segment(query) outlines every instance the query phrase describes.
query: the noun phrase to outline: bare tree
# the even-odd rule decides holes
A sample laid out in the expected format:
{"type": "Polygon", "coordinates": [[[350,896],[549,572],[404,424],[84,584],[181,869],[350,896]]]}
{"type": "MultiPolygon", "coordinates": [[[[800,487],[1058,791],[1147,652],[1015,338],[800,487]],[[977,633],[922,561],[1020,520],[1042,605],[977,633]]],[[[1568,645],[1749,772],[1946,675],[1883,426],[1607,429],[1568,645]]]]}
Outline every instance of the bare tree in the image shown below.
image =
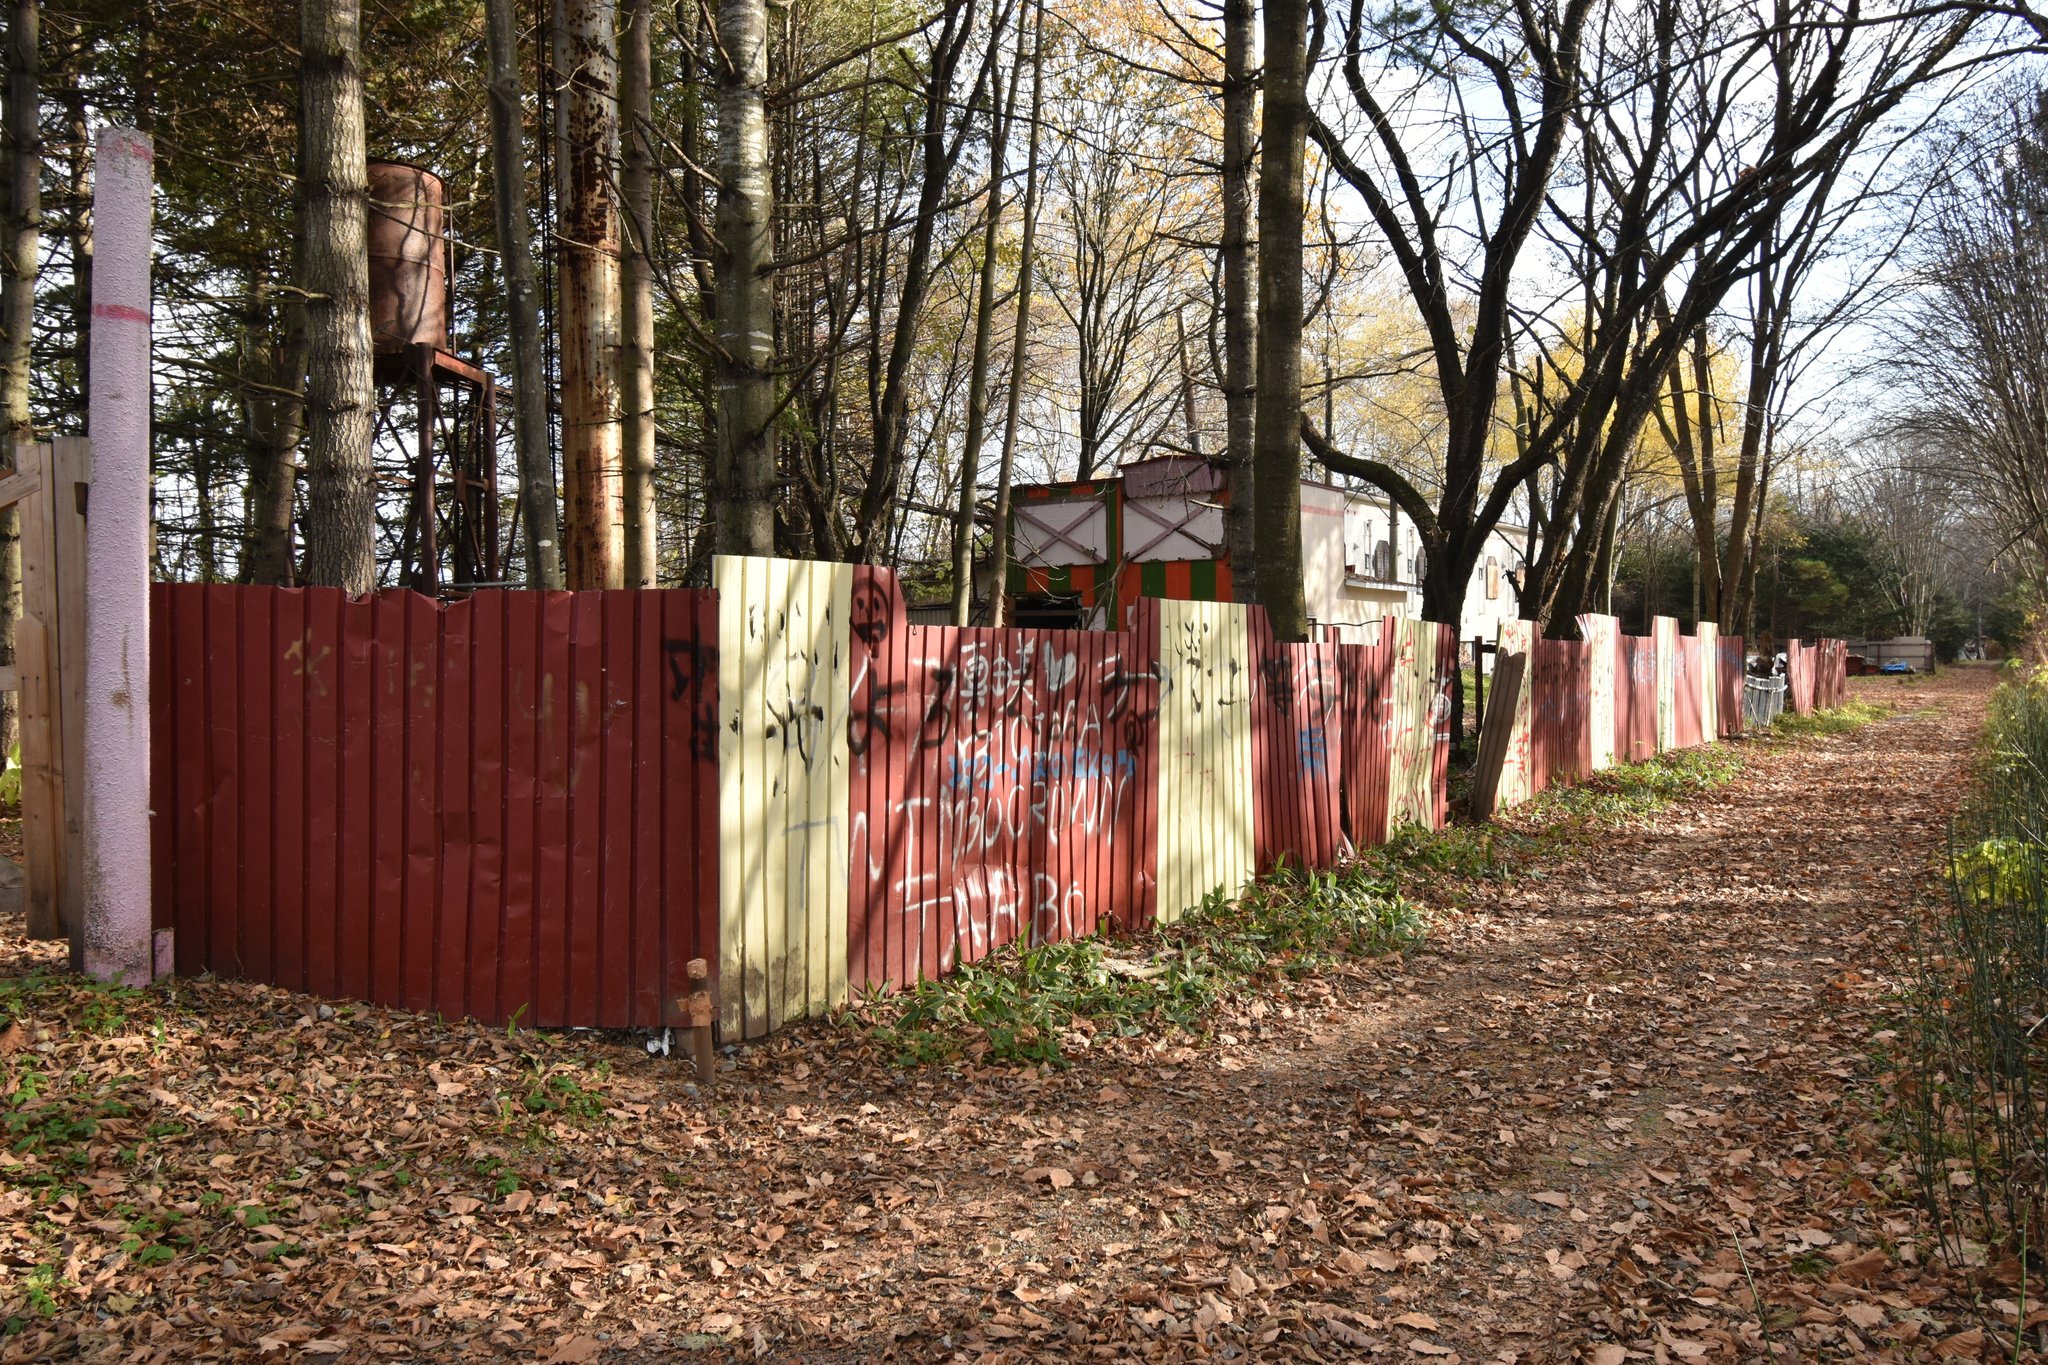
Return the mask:
{"type": "Polygon", "coordinates": [[[1020,243],[1010,373],[1001,454],[999,460],[990,561],[990,625],[1004,625],[1004,578],[1008,565],[1011,498],[1021,401],[1028,365],[1028,334],[1032,307],[1040,173],[1040,137],[1043,107],[1045,24],[1045,0],[1035,0],[1031,55],[1032,91],[1020,243]]]}
{"type": "Polygon", "coordinates": [[[1255,408],[1257,391],[1255,290],[1256,254],[1253,232],[1257,102],[1257,77],[1254,65],[1256,14],[1254,0],[1222,0],[1224,47],[1221,268],[1223,353],[1222,376],[1226,413],[1225,461],[1227,482],[1226,538],[1237,600],[1257,602],[1256,481],[1254,475],[1255,408]]]}
{"type": "Polygon", "coordinates": [[[376,407],[369,318],[367,228],[368,192],[358,0],[301,0],[300,263],[307,339],[305,581],[360,593],[375,586],[375,497],[371,452],[376,407]]]}
{"type": "Polygon", "coordinates": [[[1919,462],[1942,469],[1998,525],[2000,544],[1994,558],[2007,554],[2023,564],[2037,596],[2048,600],[2048,299],[2040,285],[2048,275],[2048,97],[2024,86],[1994,102],[1974,137],[1959,129],[1916,262],[1919,294],[1898,324],[1891,375],[1904,396],[1895,424],[1913,442],[1919,462]]]}
{"type": "Polygon", "coordinates": [[[564,565],[568,585],[577,588],[619,587],[624,581],[624,525],[620,369],[621,317],[619,220],[616,202],[618,147],[616,10],[614,0],[555,0],[552,63],[564,93],[557,107],[559,220],[555,249],[559,286],[560,403],[566,508],[564,565]]]}
{"type": "MultiPolygon", "coordinates": [[[[30,405],[30,369],[42,215],[39,184],[42,162],[39,103],[39,0],[19,0],[9,8],[5,66],[4,141],[0,141],[0,155],[4,155],[6,203],[4,249],[0,249],[0,424],[6,428],[0,439],[0,469],[13,469],[15,445],[33,441],[30,405]]],[[[15,623],[22,612],[19,519],[17,508],[0,509],[0,666],[14,663],[15,623]]],[[[17,730],[17,694],[0,692],[0,755],[12,750],[17,730]]]]}
{"type": "Polygon", "coordinates": [[[772,186],[765,98],[768,32],[765,0],[719,0],[716,35],[719,49],[718,178],[714,267],[716,282],[716,448],[712,481],[717,546],[722,553],[763,555],[774,553],[775,394],[771,246],[772,186]]]}
{"type": "Polygon", "coordinates": [[[1263,15],[1264,56],[1262,146],[1258,204],[1259,246],[1258,332],[1254,459],[1257,588],[1278,640],[1305,641],[1308,631],[1302,561],[1300,514],[1302,385],[1304,164],[1306,135],[1313,122],[1306,94],[1308,63],[1308,0],[1268,0],[1263,15]]]}
{"type": "Polygon", "coordinates": [[[487,0],[494,211],[507,300],[509,337],[513,372],[514,426],[520,516],[523,522],[528,586],[557,591],[564,585],[560,552],[557,492],[552,464],[538,286],[527,215],[515,0],[487,0]]]}
{"type": "MultiPolygon", "coordinates": [[[[952,548],[952,618],[955,625],[970,625],[974,593],[972,552],[980,459],[988,421],[988,380],[995,319],[997,270],[1003,212],[1004,167],[1023,63],[1020,54],[1013,58],[1006,91],[990,111],[990,160],[976,303],[966,422],[958,480],[958,514],[954,526],[952,548]]],[[[1000,29],[989,36],[992,46],[1001,39],[1000,29]]]]}
{"type": "Polygon", "coordinates": [[[620,392],[622,451],[623,584],[629,587],[654,587],[656,574],[654,331],[654,289],[650,257],[654,228],[654,158],[652,146],[652,0],[624,0],[620,40],[620,101],[623,147],[620,192],[623,220],[621,265],[620,392]]]}

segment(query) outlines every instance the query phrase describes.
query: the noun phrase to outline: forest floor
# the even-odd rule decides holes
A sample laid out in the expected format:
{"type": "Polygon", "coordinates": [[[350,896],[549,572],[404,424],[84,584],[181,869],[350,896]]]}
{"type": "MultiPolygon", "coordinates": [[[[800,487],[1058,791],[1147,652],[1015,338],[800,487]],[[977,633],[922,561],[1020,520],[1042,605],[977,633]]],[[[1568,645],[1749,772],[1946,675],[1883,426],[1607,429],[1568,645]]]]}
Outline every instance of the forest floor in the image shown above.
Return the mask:
{"type": "Polygon", "coordinates": [[[0,925],[0,1053],[10,1148],[0,1160],[0,1360],[176,1360],[1464,1360],[2007,1359],[2024,1293],[1939,1259],[1881,1112],[1888,1020],[1907,923],[1924,896],[1992,678],[1964,668],[1913,684],[1858,680],[1892,714],[1851,733],[1747,744],[1734,781],[1523,865],[1510,880],[1436,884],[1428,942],[1406,958],[1335,968],[1224,1008],[1208,1037],[1102,1041],[1060,1068],[894,1068],[859,1028],[812,1025],[745,1052],[708,1096],[687,1092],[688,1062],[648,1056],[633,1038],[488,1029],[210,979],[115,993],[55,977],[61,954],[0,925]]]}

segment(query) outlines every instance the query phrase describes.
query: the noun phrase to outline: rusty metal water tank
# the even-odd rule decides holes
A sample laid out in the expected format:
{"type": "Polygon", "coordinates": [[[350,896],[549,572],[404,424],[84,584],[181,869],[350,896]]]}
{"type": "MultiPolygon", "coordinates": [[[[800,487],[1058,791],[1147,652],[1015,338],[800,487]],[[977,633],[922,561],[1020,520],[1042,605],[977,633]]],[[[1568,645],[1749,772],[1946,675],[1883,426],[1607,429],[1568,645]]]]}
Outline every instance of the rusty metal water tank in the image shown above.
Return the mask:
{"type": "Polygon", "coordinates": [[[369,209],[368,232],[370,307],[374,351],[379,354],[396,353],[413,344],[428,344],[445,351],[448,341],[447,249],[444,232],[445,192],[441,178],[419,167],[394,162],[374,161],[368,164],[369,209]]]}

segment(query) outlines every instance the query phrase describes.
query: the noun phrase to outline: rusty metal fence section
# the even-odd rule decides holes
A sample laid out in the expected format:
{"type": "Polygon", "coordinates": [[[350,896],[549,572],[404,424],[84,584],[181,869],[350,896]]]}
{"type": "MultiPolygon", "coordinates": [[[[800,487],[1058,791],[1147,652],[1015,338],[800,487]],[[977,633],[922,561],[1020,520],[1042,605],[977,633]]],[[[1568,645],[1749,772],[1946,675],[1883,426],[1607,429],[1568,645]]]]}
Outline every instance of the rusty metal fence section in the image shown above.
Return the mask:
{"type": "Polygon", "coordinates": [[[851,773],[848,977],[857,987],[896,987],[945,974],[1017,940],[1035,944],[1136,927],[1150,919],[1151,845],[1148,839],[1154,736],[1161,684],[1135,633],[910,626],[894,573],[864,566],[853,571],[852,718],[846,742],[851,773]]]}
{"type": "Polygon", "coordinates": [[[1786,641],[1786,688],[1785,707],[1798,716],[1807,716],[1814,712],[1817,686],[1815,648],[1811,645],[1796,639],[1786,641]]]}
{"type": "Polygon", "coordinates": [[[309,992],[488,1021],[553,1026],[648,1027],[677,1023],[690,958],[715,957],[717,620],[711,593],[675,591],[565,593],[485,592],[449,605],[401,590],[351,600],[336,590],[158,584],[151,593],[155,925],[175,930],[176,970],[250,978],[309,992]]]}
{"type": "Polygon", "coordinates": [[[1256,611],[1251,624],[1254,651],[1258,659],[1252,702],[1253,767],[1256,776],[1255,837],[1257,865],[1270,868],[1284,859],[1291,866],[1321,868],[1335,864],[1344,843],[1342,767],[1344,742],[1339,652],[1350,647],[1331,643],[1276,644],[1264,611],[1256,611]]]}
{"type": "MultiPolygon", "coordinates": [[[[1492,791],[1495,809],[1504,808],[1558,781],[1579,777],[1615,762],[1641,762],[1664,750],[1697,746],[1759,724],[1757,688],[1746,685],[1744,640],[1721,636],[1713,623],[1702,623],[1692,636],[1680,635],[1675,618],[1655,617],[1650,637],[1622,636],[1613,617],[1587,614],[1578,618],[1582,641],[1548,640],[1533,622],[1502,622],[1496,657],[1529,659],[1523,689],[1491,698],[1492,705],[1515,708],[1498,756],[1482,751],[1482,761],[1500,763],[1475,779],[1475,789],[1492,791]]],[[[1838,640],[1788,644],[1790,682],[1774,680],[1795,706],[1839,706],[1846,686],[1844,645],[1838,640]]]]}
{"type": "Polygon", "coordinates": [[[1571,781],[1592,772],[1593,748],[1590,722],[1591,700],[1591,642],[1554,640],[1538,636],[1533,642],[1530,696],[1531,717],[1530,788],[1532,794],[1556,783],[1571,781]]]}
{"type": "Polygon", "coordinates": [[[1346,835],[1354,846],[1363,847],[1385,841],[1388,822],[1393,697],[1391,685],[1395,649],[1393,629],[1382,629],[1371,643],[1337,645],[1338,696],[1343,756],[1340,775],[1341,801],[1346,835]]]}
{"type": "Polygon", "coordinates": [[[1319,869],[1409,823],[1440,826],[1446,809],[1449,692],[1457,649],[1452,627],[1387,619],[1366,643],[1277,644],[1259,610],[1218,603],[1140,602],[1125,632],[912,627],[893,573],[854,566],[727,558],[715,564],[716,592],[484,592],[450,605],[404,591],[351,600],[336,591],[174,585],[155,589],[153,717],[158,927],[175,930],[178,970],[248,977],[324,995],[538,1026],[650,1027],[683,1023],[690,960],[710,961],[726,1036],[750,1037],[839,1007],[853,990],[940,976],[1008,944],[1132,932],[1176,917],[1282,860],[1319,869]]]}

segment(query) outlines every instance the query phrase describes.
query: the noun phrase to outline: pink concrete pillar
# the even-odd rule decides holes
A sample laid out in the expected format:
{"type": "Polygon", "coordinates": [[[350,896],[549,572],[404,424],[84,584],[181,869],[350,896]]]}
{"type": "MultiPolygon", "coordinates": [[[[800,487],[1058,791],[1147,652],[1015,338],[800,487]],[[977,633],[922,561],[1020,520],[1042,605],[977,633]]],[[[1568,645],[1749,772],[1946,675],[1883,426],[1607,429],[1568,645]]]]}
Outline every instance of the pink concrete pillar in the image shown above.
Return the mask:
{"type": "Polygon", "coordinates": [[[150,519],[151,206],[153,153],[150,140],[137,130],[101,127],[96,141],[93,207],[95,250],[90,351],[89,437],[92,443],[86,538],[87,582],[83,738],[83,970],[100,979],[138,985],[152,980],[148,594],[150,519]]]}

